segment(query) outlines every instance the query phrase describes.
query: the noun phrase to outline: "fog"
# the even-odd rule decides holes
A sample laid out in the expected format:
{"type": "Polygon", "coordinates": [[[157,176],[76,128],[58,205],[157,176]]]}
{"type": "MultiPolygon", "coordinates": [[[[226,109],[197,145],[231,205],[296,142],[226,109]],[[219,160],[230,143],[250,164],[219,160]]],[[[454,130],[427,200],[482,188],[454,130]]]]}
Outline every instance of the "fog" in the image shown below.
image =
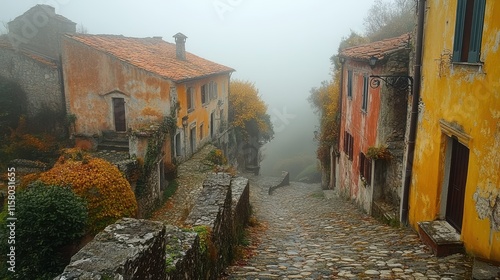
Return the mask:
{"type": "MultiPolygon", "coordinates": [[[[261,169],[263,174],[275,175],[282,161],[293,158],[308,160],[310,164],[314,164],[316,144],[313,140],[318,121],[306,99],[311,88],[320,85],[321,81],[330,79],[330,56],[334,54],[342,37],[348,35],[351,30],[363,32],[363,19],[374,1],[370,0],[287,0],[155,0],[135,1],[128,0],[84,1],[68,0],[24,1],[0,0],[0,22],[6,23],[23,13],[35,4],[47,4],[56,7],[56,12],[84,27],[90,34],[119,34],[132,37],[143,37],[162,36],[165,41],[173,42],[172,35],[181,32],[187,36],[186,50],[200,56],[236,69],[231,78],[254,81],[262,99],[268,104],[269,112],[274,122],[276,134],[274,140],[266,145],[263,152],[265,154],[261,169]]],[[[4,33],[5,29],[0,23],[0,33],[4,33]]]]}

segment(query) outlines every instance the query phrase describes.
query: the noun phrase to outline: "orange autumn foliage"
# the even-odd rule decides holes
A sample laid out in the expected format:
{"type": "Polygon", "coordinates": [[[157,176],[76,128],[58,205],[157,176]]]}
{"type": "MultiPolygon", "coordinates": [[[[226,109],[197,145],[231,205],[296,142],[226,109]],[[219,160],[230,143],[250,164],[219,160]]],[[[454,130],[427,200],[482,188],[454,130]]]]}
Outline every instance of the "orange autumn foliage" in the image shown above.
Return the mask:
{"type": "Polygon", "coordinates": [[[268,141],[272,139],[274,133],[270,117],[267,113],[267,106],[260,97],[254,83],[247,81],[233,80],[230,85],[230,93],[229,98],[231,121],[231,126],[238,128],[243,132],[245,132],[245,137],[252,136],[262,137],[264,140],[268,141]]]}
{"type": "Polygon", "coordinates": [[[89,219],[89,232],[96,233],[108,225],[123,217],[135,217],[138,209],[136,199],[130,185],[121,173],[116,166],[100,158],[95,158],[74,149],[72,149],[60,158],[53,168],[48,171],[41,174],[39,180],[48,185],[70,186],[75,194],[85,199],[88,203],[89,219]]]}
{"type": "Polygon", "coordinates": [[[339,76],[337,73],[332,81],[327,82],[323,82],[319,88],[312,88],[309,100],[316,109],[320,116],[320,129],[316,139],[318,142],[317,157],[320,161],[323,167],[329,168],[330,162],[330,146],[337,148],[338,142],[338,134],[340,122],[339,110],[339,76]]]}

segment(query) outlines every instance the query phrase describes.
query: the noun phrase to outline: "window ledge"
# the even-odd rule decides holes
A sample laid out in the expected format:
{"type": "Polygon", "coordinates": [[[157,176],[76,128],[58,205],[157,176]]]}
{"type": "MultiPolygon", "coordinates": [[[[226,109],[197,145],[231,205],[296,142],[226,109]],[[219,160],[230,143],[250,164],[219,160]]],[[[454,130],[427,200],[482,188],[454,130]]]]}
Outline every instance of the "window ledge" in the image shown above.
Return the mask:
{"type": "Polygon", "coordinates": [[[452,62],[453,65],[467,66],[471,66],[482,67],[484,64],[484,62],[471,63],[469,62],[452,62]]]}

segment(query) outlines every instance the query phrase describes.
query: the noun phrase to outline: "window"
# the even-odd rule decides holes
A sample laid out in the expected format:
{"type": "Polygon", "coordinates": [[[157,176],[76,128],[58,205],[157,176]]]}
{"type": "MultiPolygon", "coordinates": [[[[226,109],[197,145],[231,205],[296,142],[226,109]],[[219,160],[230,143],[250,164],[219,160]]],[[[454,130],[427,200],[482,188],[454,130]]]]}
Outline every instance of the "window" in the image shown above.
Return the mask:
{"type": "Polygon", "coordinates": [[[200,124],[200,128],[199,135],[200,140],[202,140],[204,135],[203,134],[203,128],[204,128],[203,124],[200,124]]]}
{"type": "Polygon", "coordinates": [[[201,90],[201,98],[202,104],[205,104],[212,100],[217,99],[218,97],[218,92],[217,83],[216,83],[213,81],[212,81],[207,84],[202,85],[201,90]]]}
{"type": "Polygon", "coordinates": [[[347,154],[348,158],[352,160],[353,156],[353,136],[346,131],[345,130],[344,137],[344,152],[347,154]]]}
{"type": "Polygon", "coordinates": [[[458,0],[456,19],[453,55],[453,62],[462,62],[475,63],[479,62],[483,27],[484,22],[485,2],[487,0],[458,0]]]}
{"type": "Polygon", "coordinates": [[[347,97],[352,98],[352,78],[353,74],[352,70],[348,70],[347,85],[347,97]]]}
{"type": "Polygon", "coordinates": [[[360,153],[359,156],[360,162],[359,169],[360,175],[365,181],[369,186],[371,183],[371,160],[364,155],[366,154],[360,153]]]}
{"type": "Polygon", "coordinates": [[[175,137],[175,156],[180,156],[182,155],[181,138],[181,134],[179,133],[177,133],[175,137]]]}
{"type": "Polygon", "coordinates": [[[362,108],[361,108],[363,112],[367,112],[368,100],[368,88],[369,78],[366,74],[363,78],[363,84],[362,101],[362,108]]]}
{"type": "Polygon", "coordinates": [[[187,107],[188,111],[193,110],[194,108],[194,104],[193,89],[192,87],[188,87],[187,90],[187,107]]]}
{"type": "Polygon", "coordinates": [[[210,85],[209,96],[210,96],[210,100],[213,100],[218,98],[218,94],[217,83],[213,82],[212,80],[209,85],[210,85]]]}
{"type": "Polygon", "coordinates": [[[206,104],[208,101],[208,86],[209,85],[205,84],[201,86],[201,102],[202,104],[206,104]]]}

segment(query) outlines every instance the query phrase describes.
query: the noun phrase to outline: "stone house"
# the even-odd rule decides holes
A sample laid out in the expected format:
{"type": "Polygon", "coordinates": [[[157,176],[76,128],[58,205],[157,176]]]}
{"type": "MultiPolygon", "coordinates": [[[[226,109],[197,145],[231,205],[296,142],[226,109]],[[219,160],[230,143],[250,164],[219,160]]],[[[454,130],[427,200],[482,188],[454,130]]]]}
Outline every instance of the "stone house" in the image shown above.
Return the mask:
{"type": "Polygon", "coordinates": [[[441,224],[442,228],[450,228],[450,236],[461,242],[469,254],[487,260],[500,262],[500,67],[499,29],[500,2],[479,0],[439,1],[419,1],[422,35],[417,37],[421,44],[421,62],[421,76],[415,76],[415,82],[420,81],[418,111],[414,150],[408,152],[413,159],[411,178],[409,182],[407,218],[412,227],[425,236],[421,230],[433,224],[441,224]]]}
{"type": "MultiPolygon", "coordinates": [[[[8,23],[8,34],[0,36],[0,77],[18,84],[24,92],[24,96],[20,97],[21,103],[21,112],[31,120],[41,116],[47,118],[49,114],[65,117],[65,111],[62,81],[62,74],[60,66],[60,36],[64,33],[75,33],[77,24],[56,13],[53,7],[46,5],[36,5],[24,13],[8,23]]],[[[53,126],[45,121],[44,125],[53,126]]]]}
{"type": "Polygon", "coordinates": [[[228,147],[228,138],[224,127],[228,117],[228,94],[230,75],[234,70],[230,68],[207,60],[185,51],[186,36],[179,33],[174,35],[176,43],[168,43],[159,37],[147,38],[133,38],[115,35],[65,34],[62,39],[62,64],[67,114],[73,115],[75,120],[72,133],[77,146],[89,149],[104,149],[128,151],[131,157],[142,161],[149,174],[146,184],[147,204],[158,199],[167,183],[163,176],[165,164],[175,163],[186,159],[205,143],[214,142],[222,147],[228,147]]]}
{"type": "Polygon", "coordinates": [[[146,38],[132,38],[119,35],[101,35],[67,34],[62,39],[62,59],[67,113],[76,117],[73,133],[78,139],[81,146],[84,139],[95,139],[87,144],[94,149],[107,133],[129,137],[130,154],[142,159],[146,151],[143,141],[137,139],[160,124],[165,117],[175,116],[176,130],[172,132],[173,144],[169,139],[164,143],[163,158],[166,162],[171,162],[173,158],[181,159],[190,155],[206,142],[217,139],[221,127],[227,120],[228,92],[230,74],[234,69],[206,60],[185,51],[185,36],[179,33],[175,35],[177,43],[173,44],[163,41],[160,37],[146,38]]]}
{"type": "Polygon", "coordinates": [[[342,64],[341,69],[341,111],[339,143],[340,153],[335,163],[336,181],[336,187],[342,195],[350,198],[368,213],[373,214],[386,211],[390,218],[398,219],[402,173],[407,100],[411,82],[408,78],[409,46],[410,34],[404,34],[397,37],[347,48],[340,52],[339,59],[342,64]]]}

